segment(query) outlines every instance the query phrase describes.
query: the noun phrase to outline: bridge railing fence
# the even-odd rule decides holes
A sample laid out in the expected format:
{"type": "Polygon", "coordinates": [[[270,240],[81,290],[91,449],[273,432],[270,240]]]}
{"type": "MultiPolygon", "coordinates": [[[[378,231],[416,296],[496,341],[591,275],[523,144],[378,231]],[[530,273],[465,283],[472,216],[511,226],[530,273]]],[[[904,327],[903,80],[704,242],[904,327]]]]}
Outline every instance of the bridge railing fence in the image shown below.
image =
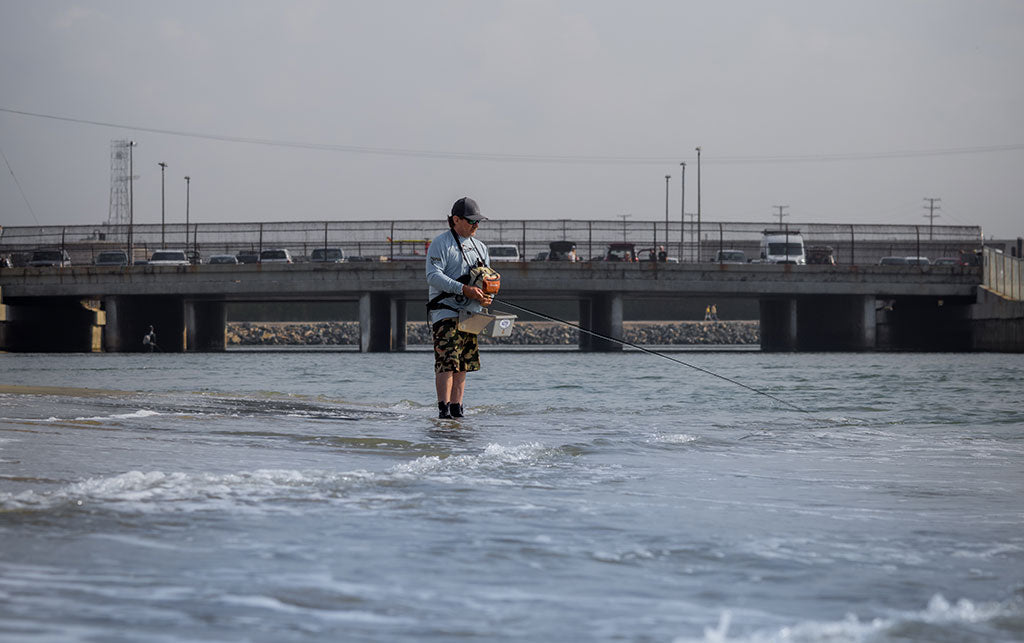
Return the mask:
{"type": "MultiPolygon", "coordinates": [[[[633,243],[637,251],[665,249],[666,253],[682,262],[711,261],[719,249],[737,249],[756,260],[762,233],[767,229],[800,232],[807,246],[830,246],[839,264],[871,264],[886,255],[955,256],[961,251],[973,251],[983,246],[980,226],[790,223],[779,226],[761,222],[666,221],[639,221],[623,216],[622,220],[489,220],[481,225],[477,237],[487,244],[515,244],[525,261],[547,252],[552,241],[574,242],[582,260],[602,258],[609,243],[633,243]]],[[[140,260],[159,248],[188,249],[205,256],[284,247],[301,259],[318,247],[341,247],[347,255],[383,260],[414,259],[425,255],[429,241],[446,229],[445,220],[423,220],[212,223],[185,223],[118,225],[25,226],[0,228],[0,254],[22,259],[36,247],[64,247],[76,263],[90,263],[99,251],[132,247],[136,258],[140,260]]]]}
{"type": "Polygon", "coordinates": [[[1024,300],[1024,259],[1007,255],[992,248],[986,247],[983,253],[983,283],[984,287],[1008,299],[1019,301],[1024,300]]]}

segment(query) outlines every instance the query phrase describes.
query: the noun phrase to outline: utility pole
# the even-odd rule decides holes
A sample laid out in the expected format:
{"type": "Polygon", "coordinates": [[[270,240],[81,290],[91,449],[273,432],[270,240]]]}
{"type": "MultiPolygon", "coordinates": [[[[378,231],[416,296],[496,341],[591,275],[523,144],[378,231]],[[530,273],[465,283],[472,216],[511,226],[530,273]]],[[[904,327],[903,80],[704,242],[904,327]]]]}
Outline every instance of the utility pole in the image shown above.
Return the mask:
{"type": "Polygon", "coordinates": [[[929,219],[929,240],[932,240],[933,236],[933,228],[934,218],[941,216],[935,214],[935,210],[941,209],[940,206],[936,206],[936,203],[941,201],[941,198],[926,198],[924,200],[930,203],[924,207],[929,210],[929,213],[923,216],[929,219]]]}
{"type": "Polygon", "coordinates": [[[680,262],[684,261],[685,228],[685,173],[686,165],[685,161],[680,163],[681,169],[681,230],[680,237],[679,258],[680,262]]]}
{"type": "Polygon", "coordinates": [[[186,215],[185,238],[185,246],[186,252],[188,252],[189,242],[189,220],[190,198],[190,176],[186,176],[184,177],[186,184],[186,215]]]}
{"type": "Polygon", "coordinates": [[[702,238],[701,237],[701,154],[702,148],[699,146],[695,148],[697,155],[697,238],[696,251],[697,255],[696,259],[698,263],[702,260],[700,254],[702,238]]]}
{"type": "Polygon", "coordinates": [[[161,249],[165,249],[165,201],[164,178],[167,165],[164,161],[158,163],[161,169],[161,249]]]}
{"type": "Polygon", "coordinates": [[[138,144],[134,141],[128,141],[129,161],[129,220],[128,243],[128,259],[129,265],[134,265],[134,193],[133,188],[134,182],[133,159],[133,148],[138,144]]]}
{"type": "Polygon", "coordinates": [[[668,247],[669,233],[669,182],[672,175],[665,175],[666,188],[665,195],[665,235],[666,251],[668,247]]]}
{"type": "Polygon", "coordinates": [[[782,220],[784,216],[788,216],[788,214],[784,213],[784,209],[786,209],[790,206],[786,205],[774,205],[771,207],[778,209],[779,225],[781,230],[783,224],[782,220]]]}

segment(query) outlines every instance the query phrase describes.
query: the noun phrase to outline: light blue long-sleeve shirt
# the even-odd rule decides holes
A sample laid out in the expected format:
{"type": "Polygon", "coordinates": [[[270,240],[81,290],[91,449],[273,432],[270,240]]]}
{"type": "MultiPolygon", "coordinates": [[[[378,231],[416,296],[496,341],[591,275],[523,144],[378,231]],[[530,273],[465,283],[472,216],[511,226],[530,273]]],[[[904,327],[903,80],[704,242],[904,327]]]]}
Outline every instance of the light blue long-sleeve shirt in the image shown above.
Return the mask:
{"type": "MultiPolygon", "coordinates": [[[[461,237],[449,230],[433,239],[428,250],[426,260],[426,278],[429,286],[428,301],[443,293],[452,293],[451,297],[444,298],[441,302],[454,308],[478,312],[483,308],[479,303],[462,295],[462,283],[456,280],[467,273],[481,260],[489,267],[489,254],[485,244],[470,237],[461,237]],[[460,243],[462,247],[461,253],[459,247],[460,243]]],[[[430,311],[429,322],[433,324],[440,320],[459,316],[455,311],[442,308],[430,311]]]]}

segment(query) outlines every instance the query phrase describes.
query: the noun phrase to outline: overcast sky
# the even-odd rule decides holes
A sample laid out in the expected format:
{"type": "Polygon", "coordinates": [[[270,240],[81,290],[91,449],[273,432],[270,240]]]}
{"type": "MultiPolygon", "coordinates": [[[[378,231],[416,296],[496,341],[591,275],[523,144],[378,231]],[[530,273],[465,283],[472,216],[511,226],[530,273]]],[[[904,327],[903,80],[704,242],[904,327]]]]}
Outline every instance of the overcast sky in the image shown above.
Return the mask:
{"type": "Polygon", "coordinates": [[[680,219],[681,162],[686,162],[685,211],[697,212],[697,146],[701,146],[701,205],[703,221],[778,221],[776,205],[786,205],[787,222],[927,224],[926,198],[940,198],[937,224],[982,225],[987,236],[1012,237],[1024,234],[1024,5],[1020,0],[690,1],[520,0],[301,1],[0,1],[0,225],[102,223],[109,216],[111,139],[135,139],[135,221],[160,222],[160,162],[166,162],[167,220],[185,220],[185,175],[191,176],[192,221],[354,220],[442,218],[458,196],[472,195],[490,217],[665,220],[667,173],[671,221],[680,219]]]}

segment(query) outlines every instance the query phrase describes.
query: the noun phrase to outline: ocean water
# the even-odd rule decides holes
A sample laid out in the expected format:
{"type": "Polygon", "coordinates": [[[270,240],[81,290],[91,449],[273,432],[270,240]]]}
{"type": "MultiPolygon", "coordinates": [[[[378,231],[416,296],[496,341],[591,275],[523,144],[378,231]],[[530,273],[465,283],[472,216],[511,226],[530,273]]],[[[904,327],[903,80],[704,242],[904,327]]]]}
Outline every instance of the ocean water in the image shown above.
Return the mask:
{"type": "Polygon", "coordinates": [[[349,351],[241,351],[222,354],[84,355],[0,354],[0,641],[1021,641],[1024,631],[1024,356],[993,354],[765,354],[754,351],[673,352],[672,357],[769,393],[802,411],[705,373],[645,353],[583,354],[573,351],[485,351],[483,372],[469,375],[466,418],[460,423],[436,420],[430,352],[364,355],[349,351]]]}

